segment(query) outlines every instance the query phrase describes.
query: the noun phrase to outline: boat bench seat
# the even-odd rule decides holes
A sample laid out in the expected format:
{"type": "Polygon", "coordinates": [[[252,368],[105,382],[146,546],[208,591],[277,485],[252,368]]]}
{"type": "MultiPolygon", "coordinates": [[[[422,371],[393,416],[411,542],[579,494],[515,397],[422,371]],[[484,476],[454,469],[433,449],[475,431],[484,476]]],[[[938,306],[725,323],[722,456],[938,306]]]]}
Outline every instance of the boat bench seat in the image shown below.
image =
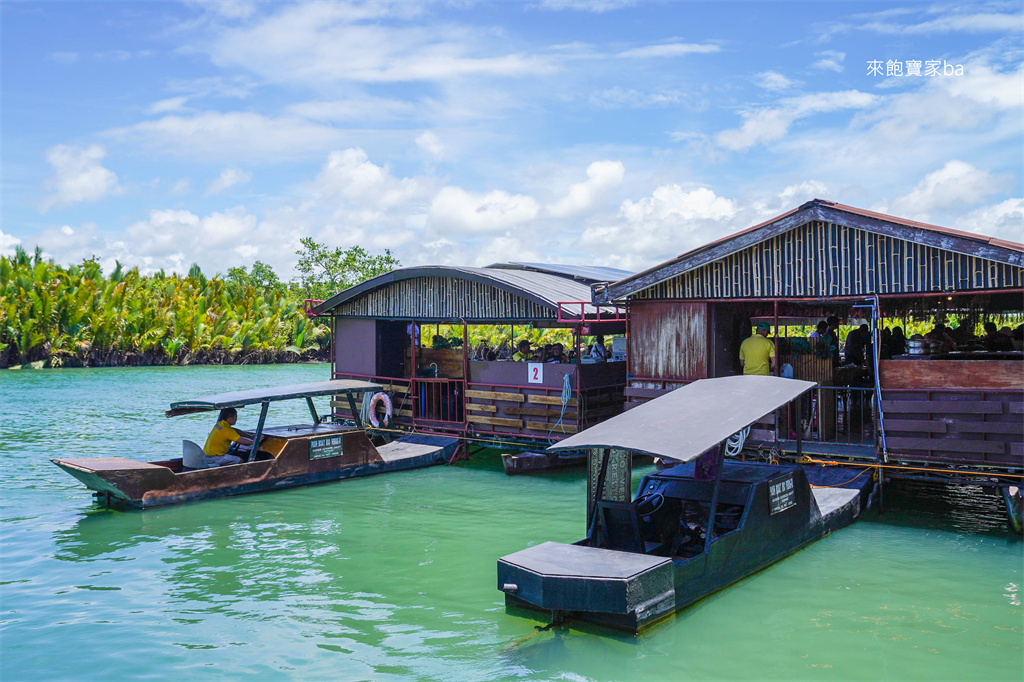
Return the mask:
{"type": "Polygon", "coordinates": [[[182,454],[183,466],[185,470],[203,469],[211,467],[210,459],[199,445],[192,441],[188,440],[182,440],[182,454]]]}

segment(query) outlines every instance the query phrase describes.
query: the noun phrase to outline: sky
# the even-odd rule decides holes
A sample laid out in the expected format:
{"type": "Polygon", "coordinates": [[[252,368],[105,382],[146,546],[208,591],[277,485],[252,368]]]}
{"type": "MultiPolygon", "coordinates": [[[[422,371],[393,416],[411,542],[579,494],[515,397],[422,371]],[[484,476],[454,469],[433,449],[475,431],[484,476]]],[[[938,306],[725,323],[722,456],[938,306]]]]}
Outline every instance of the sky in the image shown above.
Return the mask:
{"type": "Polygon", "coordinates": [[[637,272],[818,198],[1008,240],[1024,242],[1024,5],[1020,2],[642,2],[627,0],[544,0],[516,2],[266,2],[243,0],[165,2],[0,2],[0,137],[0,254],[21,246],[67,266],[95,256],[109,273],[116,261],[143,272],[185,272],[196,262],[208,276],[260,260],[291,280],[304,236],[333,247],[361,246],[374,254],[389,248],[403,265],[482,265],[511,261],[604,265],[637,272]]]}

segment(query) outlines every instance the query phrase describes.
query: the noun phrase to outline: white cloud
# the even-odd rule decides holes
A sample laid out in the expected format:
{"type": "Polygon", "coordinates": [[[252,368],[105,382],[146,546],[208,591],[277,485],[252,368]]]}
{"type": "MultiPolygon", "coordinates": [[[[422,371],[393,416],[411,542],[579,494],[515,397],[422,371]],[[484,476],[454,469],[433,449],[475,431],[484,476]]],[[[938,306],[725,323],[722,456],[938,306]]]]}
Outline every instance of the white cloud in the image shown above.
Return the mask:
{"type": "Polygon", "coordinates": [[[429,211],[429,222],[431,227],[440,234],[457,233],[490,233],[504,231],[535,219],[539,212],[538,204],[532,197],[519,194],[514,195],[502,190],[495,190],[482,194],[474,194],[457,187],[443,187],[431,204],[429,211]]]}
{"type": "Polygon", "coordinates": [[[415,178],[395,178],[387,166],[379,166],[371,162],[363,149],[351,148],[345,150],[331,152],[315,183],[320,196],[332,202],[343,200],[350,207],[355,206],[369,208],[377,212],[389,210],[406,204],[411,201],[424,198],[427,186],[415,178]]]}
{"type": "Polygon", "coordinates": [[[785,90],[793,87],[794,81],[779,73],[772,71],[767,71],[756,74],[755,79],[755,83],[761,88],[773,91],[785,90]]]}
{"type": "Polygon", "coordinates": [[[299,82],[320,88],[329,83],[349,81],[373,83],[420,81],[439,81],[473,75],[496,76],[520,76],[552,70],[546,58],[515,54],[486,55],[494,44],[480,42],[481,29],[408,23],[400,27],[385,25],[383,19],[395,16],[406,18],[419,14],[424,9],[412,3],[350,5],[344,4],[311,3],[281,5],[278,13],[241,27],[222,31],[210,49],[211,57],[220,66],[246,68],[272,81],[293,85],[299,82]]]}
{"type": "Polygon", "coordinates": [[[899,23],[891,21],[884,17],[879,19],[861,24],[859,28],[885,34],[928,34],[962,32],[967,33],[998,32],[1019,33],[1024,20],[1024,14],[1018,14],[991,12],[963,13],[956,11],[937,18],[918,23],[899,23]]]}
{"type": "Polygon", "coordinates": [[[999,238],[1019,243],[1024,243],[1024,198],[1009,198],[997,204],[982,207],[959,218],[952,223],[953,228],[999,238]]]}
{"type": "Polygon", "coordinates": [[[334,121],[338,122],[358,120],[377,120],[413,117],[414,115],[423,113],[422,108],[413,102],[375,97],[354,97],[344,100],[302,102],[291,105],[286,109],[288,113],[315,121],[334,121]]]}
{"type": "Polygon", "coordinates": [[[223,169],[221,173],[209,186],[206,193],[208,196],[220,193],[231,187],[249,182],[252,177],[252,173],[233,167],[223,169]]]}
{"type": "Polygon", "coordinates": [[[632,225],[640,227],[654,223],[659,224],[669,223],[680,224],[686,221],[701,220],[714,220],[718,221],[729,218],[736,213],[736,208],[732,201],[718,196],[712,191],[706,188],[698,188],[687,193],[678,184],[657,187],[651,196],[635,202],[627,200],[620,206],[620,216],[632,225]]]}
{"type": "Polygon", "coordinates": [[[445,157],[445,147],[436,133],[428,130],[424,132],[414,140],[417,146],[425,151],[435,159],[440,160],[445,157]]]}
{"type": "Polygon", "coordinates": [[[592,162],[586,170],[588,180],[571,186],[567,195],[549,206],[546,211],[552,216],[558,218],[563,218],[579,214],[590,210],[594,205],[607,196],[608,192],[621,184],[625,173],[624,165],[618,161],[606,161],[592,162]]]}
{"type": "Polygon", "coordinates": [[[182,178],[177,180],[168,193],[171,196],[182,196],[188,194],[191,189],[191,182],[189,178],[182,178]]]}
{"type": "Polygon", "coordinates": [[[703,54],[720,52],[721,48],[717,45],[709,44],[677,43],[667,43],[663,44],[651,45],[619,52],[616,56],[620,58],[651,58],[684,56],[690,54],[703,54]]]}
{"type": "Polygon", "coordinates": [[[742,113],[744,121],[740,128],[721,131],[714,136],[715,142],[721,147],[734,151],[738,151],[779,139],[785,136],[791,124],[797,120],[814,114],[852,108],[861,109],[869,107],[877,101],[877,96],[855,90],[835,92],[818,93],[782,100],[777,107],[765,108],[742,113]]]}
{"type": "Polygon", "coordinates": [[[922,220],[927,220],[935,211],[958,206],[970,206],[999,190],[998,184],[989,173],[960,160],[951,160],[940,169],[928,174],[908,193],[893,200],[888,210],[901,217],[922,220]]]}
{"type": "Polygon", "coordinates": [[[833,50],[825,50],[814,54],[819,58],[811,67],[815,69],[828,71],[841,72],[845,69],[843,63],[845,59],[845,53],[833,50]]]}
{"type": "Polygon", "coordinates": [[[189,97],[183,96],[176,97],[165,99],[155,102],[148,107],[148,112],[152,114],[158,114],[183,111],[189,97]]]}
{"type": "Polygon", "coordinates": [[[15,253],[15,247],[22,244],[22,240],[17,237],[6,233],[0,228],[0,256],[2,256],[10,258],[15,253]]]}
{"type": "Polygon", "coordinates": [[[540,0],[539,6],[546,9],[558,11],[565,10],[581,11],[585,12],[602,13],[634,6],[638,3],[638,0],[540,0]]]}
{"type": "Polygon", "coordinates": [[[668,90],[644,93],[633,89],[626,89],[616,86],[591,95],[588,99],[591,105],[611,109],[626,107],[635,108],[644,108],[675,105],[684,101],[685,97],[684,92],[668,90]]]}
{"type": "Polygon", "coordinates": [[[202,158],[263,159],[272,157],[279,161],[305,157],[336,145],[344,135],[343,131],[293,116],[271,118],[248,112],[207,112],[191,117],[174,115],[106,131],[105,136],[121,143],[144,146],[168,154],[189,155],[202,158]]]}
{"type": "Polygon", "coordinates": [[[47,180],[46,185],[53,192],[45,197],[40,208],[44,212],[55,206],[62,207],[84,201],[95,201],[105,197],[123,192],[114,173],[99,164],[107,154],[102,147],[95,145],[85,148],[59,145],[47,150],[46,157],[54,172],[54,177],[47,180]]]}
{"type": "Polygon", "coordinates": [[[49,55],[50,59],[59,63],[70,64],[77,62],[79,59],[79,54],[75,52],[54,52],[49,55]]]}
{"type": "MultiPolygon", "coordinates": [[[[177,270],[175,255],[182,252],[186,254],[207,254],[212,257],[219,252],[230,250],[241,244],[251,243],[258,218],[238,208],[223,212],[215,212],[203,218],[187,210],[164,209],[150,211],[148,220],[134,222],[125,229],[125,246],[137,257],[149,258],[155,269],[166,266],[177,270]]],[[[217,264],[226,271],[228,265],[217,264]]]]}

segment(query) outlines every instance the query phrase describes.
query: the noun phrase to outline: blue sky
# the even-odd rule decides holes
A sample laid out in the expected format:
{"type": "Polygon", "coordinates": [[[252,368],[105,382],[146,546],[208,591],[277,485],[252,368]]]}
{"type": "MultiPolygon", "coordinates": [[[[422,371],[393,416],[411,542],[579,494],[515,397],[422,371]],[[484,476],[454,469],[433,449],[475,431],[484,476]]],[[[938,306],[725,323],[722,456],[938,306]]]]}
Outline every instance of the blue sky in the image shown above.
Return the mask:
{"type": "Polygon", "coordinates": [[[340,247],[390,248],[403,264],[483,264],[513,260],[598,264],[638,271],[818,197],[1014,241],[1024,241],[1024,21],[1021,3],[838,2],[632,2],[623,0],[512,2],[287,3],[237,1],[218,2],[2,2],[2,204],[0,250],[36,246],[64,265],[95,255],[104,263],[183,272],[195,261],[209,274],[262,260],[290,279],[302,236],[340,247]]]}

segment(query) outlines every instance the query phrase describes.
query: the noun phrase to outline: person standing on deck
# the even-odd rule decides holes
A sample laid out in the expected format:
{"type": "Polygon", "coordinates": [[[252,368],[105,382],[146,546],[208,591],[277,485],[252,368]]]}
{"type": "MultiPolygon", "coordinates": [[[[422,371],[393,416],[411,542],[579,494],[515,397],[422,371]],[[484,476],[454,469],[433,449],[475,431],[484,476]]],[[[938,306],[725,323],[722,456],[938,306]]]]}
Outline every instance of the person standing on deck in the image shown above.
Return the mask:
{"type": "Polygon", "coordinates": [[[233,408],[225,408],[220,411],[217,423],[212,430],[205,444],[203,449],[209,460],[211,467],[222,466],[241,463],[243,459],[236,452],[247,452],[247,450],[241,450],[241,446],[252,447],[252,440],[241,435],[233,427],[237,420],[237,411],[233,408]]]}
{"type": "Polygon", "coordinates": [[[757,375],[768,376],[774,368],[775,348],[774,344],[766,338],[771,327],[766,321],[757,324],[756,333],[743,341],[740,346],[739,357],[744,375],[757,375]]]}

